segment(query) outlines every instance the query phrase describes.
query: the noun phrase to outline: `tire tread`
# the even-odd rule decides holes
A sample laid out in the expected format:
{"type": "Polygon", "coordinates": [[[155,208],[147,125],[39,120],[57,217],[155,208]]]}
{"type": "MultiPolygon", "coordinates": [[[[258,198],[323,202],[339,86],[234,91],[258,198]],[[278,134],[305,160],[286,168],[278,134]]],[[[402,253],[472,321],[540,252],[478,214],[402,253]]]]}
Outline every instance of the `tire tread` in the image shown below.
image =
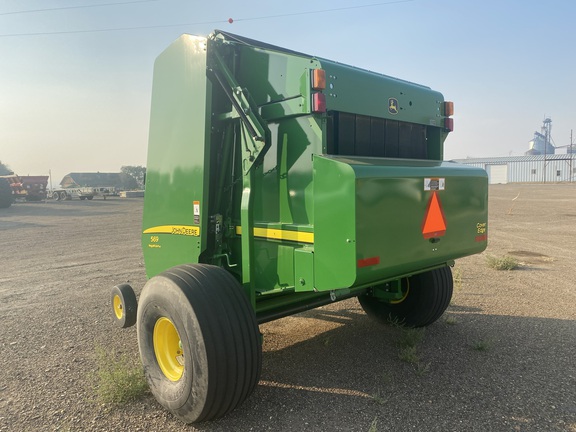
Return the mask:
{"type": "Polygon", "coordinates": [[[240,284],[230,273],[220,267],[204,264],[190,264],[173,267],[156,277],[166,278],[181,289],[193,310],[204,340],[206,355],[208,380],[204,407],[195,407],[192,392],[185,403],[180,408],[171,410],[182,420],[189,423],[205,421],[222,417],[242,403],[255,389],[259,379],[262,361],[262,352],[259,340],[259,332],[254,311],[240,284]],[[192,409],[196,409],[196,413],[192,414],[192,409]]]}

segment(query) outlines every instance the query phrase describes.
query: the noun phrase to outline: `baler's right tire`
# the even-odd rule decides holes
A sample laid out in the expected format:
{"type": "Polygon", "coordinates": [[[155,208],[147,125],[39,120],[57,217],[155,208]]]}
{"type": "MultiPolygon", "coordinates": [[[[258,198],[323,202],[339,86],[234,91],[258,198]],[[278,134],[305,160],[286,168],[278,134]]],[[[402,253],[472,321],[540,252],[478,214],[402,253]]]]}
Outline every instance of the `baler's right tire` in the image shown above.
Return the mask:
{"type": "Polygon", "coordinates": [[[443,267],[415,275],[401,281],[404,295],[401,300],[393,302],[386,302],[367,294],[362,295],[358,297],[359,303],[367,314],[379,321],[387,323],[395,323],[409,327],[423,327],[432,324],[443,314],[451,301],[453,290],[453,281],[450,267],[443,267]]]}
{"type": "Polygon", "coordinates": [[[60,200],[64,201],[68,199],[68,196],[66,192],[65,191],[61,191],[63,192],[60,192],[60,200]]]}
{"type": "Polygon", "coordinates": [[[259,331],[254,311],[242,287],[230,273],[219,267],[200,264],[173,267],[150,279],[142,290],[138,310],[137,326],[139,349],[149,387],[158,402],[186,424],[215,419],[224,415],[242,403],[252,392],[258,383],[262,360],[262,353],[259,331]]]}
{"type": "Polygon", "coordinates": [[[0,208],[8,208],[12,205],[13,199],[12,193],[12,189],[9,183],[6,179],[0,179],[0,208]]]}

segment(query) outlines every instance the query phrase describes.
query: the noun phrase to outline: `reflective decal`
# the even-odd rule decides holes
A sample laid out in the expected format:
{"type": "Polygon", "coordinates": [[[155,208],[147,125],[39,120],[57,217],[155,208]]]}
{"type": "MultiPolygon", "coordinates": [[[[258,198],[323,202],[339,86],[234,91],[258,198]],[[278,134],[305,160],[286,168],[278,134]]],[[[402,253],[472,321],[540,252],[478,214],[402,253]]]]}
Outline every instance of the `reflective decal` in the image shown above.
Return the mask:
{"type": "MultiPolygon", "coordinates": [[[[254,227],[254,236],[257,237],[271,239],[276,240],[293,241],[301,243],[307,243],[314,244],[314,232],[308,232],[288,230],[276,229],[254,227]]],[[[236,232],[237,236],[242,234],[242,230],[241,226],[236,226],[236,232]]]]}
{"type": "Polygon", "coordinates": [[[167,234],[188,236],[192,236],[196,237],[200,236],[200,227],[185,225],[164,225],[150,228],[143,231],[143,234],[167,234]]]}
{"type": "Polygon", "coordinates": [[[388,110],[390,114],[394,115],[398,114],[399,107],[398,100],[395,98],[389,98],[388,103],[388,110]]]}
{"type": "Polygon", "coordinates": [[[200,225],[200,201],[194,201],[193,204],[193,210],[194,220],[194,224],[199,225],[200,225]]]}
{"type": "Polygon", "coordinates": [[[422,233],[425,239],[429,239],[442,236],[446,233],[446,223],[444,213],[442,209],[438,193],[437,191],[433,191],[427,207],[422,227],[422,233]]]}
{"type": "Polygon", "coordinates": [[[439,190],[445,190],[445,178],[425,178],[424,181],[424,190],[426,191],[439,190]]]}

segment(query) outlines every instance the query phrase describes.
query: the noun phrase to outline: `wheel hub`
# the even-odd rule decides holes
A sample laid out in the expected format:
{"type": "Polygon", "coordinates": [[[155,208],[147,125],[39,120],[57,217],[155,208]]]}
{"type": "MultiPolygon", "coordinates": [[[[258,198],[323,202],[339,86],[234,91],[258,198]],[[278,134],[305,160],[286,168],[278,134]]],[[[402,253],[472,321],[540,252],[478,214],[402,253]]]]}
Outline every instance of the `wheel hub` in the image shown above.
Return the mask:
{"type": "Polygon", "coordinates": [[[113,299],[113,308],[116,318],[120,320],[123,316],[123,307],[121,298],[117,295],[115,295],[113,299]]]}
{"type": "Polygon", "coordinates": [[[179,380],[183,374],[185,361],[180,337],[176,328],[170,319],[162,317],[156,321],[153,332],[153,343],[156,359],[160,368],[165,376],[170,380],[174,382],[179,380]]]}

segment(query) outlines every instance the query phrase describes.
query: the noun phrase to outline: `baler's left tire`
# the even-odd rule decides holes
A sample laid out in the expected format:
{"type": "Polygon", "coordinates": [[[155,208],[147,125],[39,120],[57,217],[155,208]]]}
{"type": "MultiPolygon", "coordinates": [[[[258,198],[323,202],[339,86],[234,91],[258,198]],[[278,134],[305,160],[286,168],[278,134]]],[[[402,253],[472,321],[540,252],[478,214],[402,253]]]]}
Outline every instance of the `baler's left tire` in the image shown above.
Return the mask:
{"type": "Polygon", "coordinates": [[[191,423],[215,419],[224,415],[242,403],[253,391],[259,381],[262,359],[260,336],[254,311],[242,287],[230,273],[219,267],[200,264],[175,266],[150,279],[143,289],[140,298],[137,323],[139,349],[149,387],[157,400],[183,422],[191,423]]]}
{"type": "Polygon", "coordinates": [[[430,325],[442,315],[451,301],[453,290],[453,281],[450,267],[443,267],[423,273],[417,274],[402,281],[402,291],[404,295],[401,300],[393,302],[386,302],[367,294],[362,295],[358,297],[361,306],[368,315],[382,322],[395,323],[411,327],[421,327],[430,325]]]}
{"type": "Polygon", "coordinates": [[[113,287],[111,294],[111,298],[113,314],[113,318],[116,325],[121,328],[126,328],[132,326],[136,323],[137,313],[137,301],[136,296],[131,286],[127,284],[121,284],[113,287]]]}

